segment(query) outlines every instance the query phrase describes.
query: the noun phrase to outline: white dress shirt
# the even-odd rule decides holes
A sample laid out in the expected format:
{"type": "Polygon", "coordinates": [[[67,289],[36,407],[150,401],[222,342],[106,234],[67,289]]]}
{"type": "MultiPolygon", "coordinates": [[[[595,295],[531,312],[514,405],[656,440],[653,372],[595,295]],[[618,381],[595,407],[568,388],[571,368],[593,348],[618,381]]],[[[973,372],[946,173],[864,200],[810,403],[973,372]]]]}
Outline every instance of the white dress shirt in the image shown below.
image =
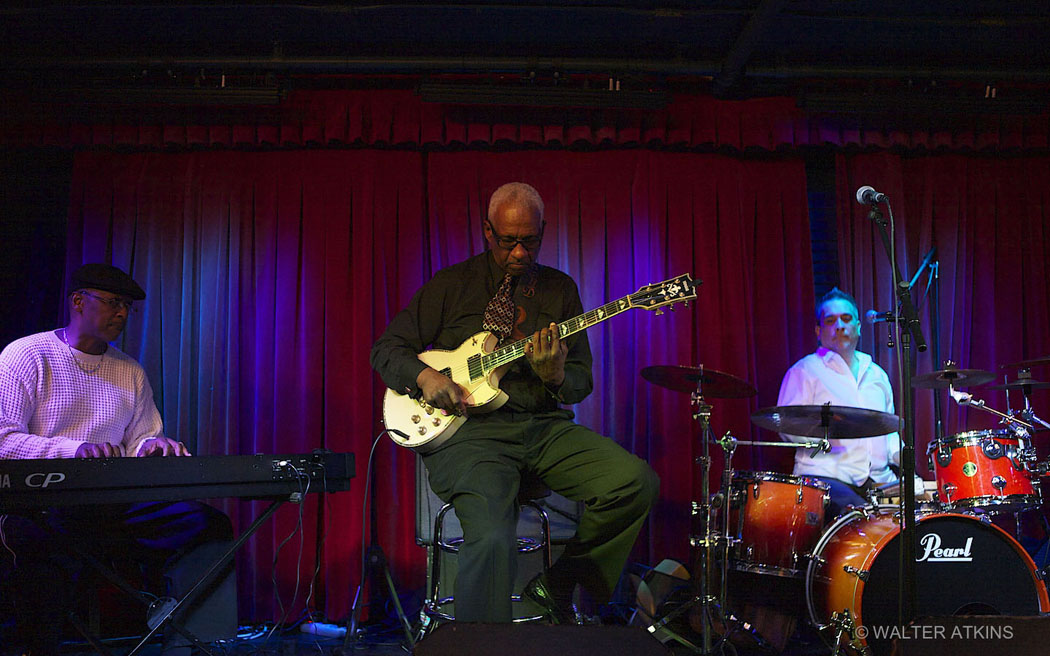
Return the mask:
{"type": "MultiPolygon", "coordinates": [[[[821,405],[829,402],[833,405],[855,407],[894,413],[893,393],[887,374],[868,354],[857,351],[853,354],[859,366],[858,374],[855,378],[843,358],[835,352],[822,347],[797,362],[785,373],[776,405],[821,405]]],[[[831,439],[831,452],[812,455],[812,449],[796,450],[794,475],[826,476],[859,486],[870,480],[877,484],[894,482],[898,479],[889,468],[889,464],[900,465],[900,440],[897,431],[883,436],[854,439],[831,439]]],[[[814,439],[781,433],[784,440],[799,442],[814,439]]]]}

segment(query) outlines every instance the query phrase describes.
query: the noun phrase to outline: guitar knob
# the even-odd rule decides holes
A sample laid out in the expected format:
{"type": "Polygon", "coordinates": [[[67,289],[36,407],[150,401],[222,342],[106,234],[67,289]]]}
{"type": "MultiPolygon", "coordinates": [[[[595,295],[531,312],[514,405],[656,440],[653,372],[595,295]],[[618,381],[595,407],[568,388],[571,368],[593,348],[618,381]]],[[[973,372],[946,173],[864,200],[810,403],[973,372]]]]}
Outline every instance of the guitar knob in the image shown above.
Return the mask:
{"type": "Polygon", "coordinates": [[[411,421],[417,424],[421,421],[421,417],[418,415],[412,415],[411,417],[411,421]]]}
{"type": "Polygon", "coordinates": [[[436,427],[440,426],[442,422],[441,418],[434,418],[432,422],[435,427],[436,427]]]}
{"type": "Polygon", "coordinates": [[[425,426],[421,426],[417,429],[420,436],[425,435],[427,432],[427,427],[425,426]]]}
{"type": "Polygon", "coordinates": [[[435,409],[433,406],[427,405],[425,408],[426,414],[431,415],[434,413],[435,409]]]}

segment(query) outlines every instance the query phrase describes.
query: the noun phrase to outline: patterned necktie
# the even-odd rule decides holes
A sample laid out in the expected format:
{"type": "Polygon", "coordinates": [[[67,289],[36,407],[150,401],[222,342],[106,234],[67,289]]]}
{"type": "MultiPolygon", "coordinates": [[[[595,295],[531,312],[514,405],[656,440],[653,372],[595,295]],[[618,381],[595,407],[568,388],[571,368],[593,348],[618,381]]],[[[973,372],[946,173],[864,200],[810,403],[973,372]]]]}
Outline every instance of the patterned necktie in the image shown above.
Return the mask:
{"type": "Polygon", "coordinates": [[[484,315],[483,330],[490,331],[498,335],[501,342],[512,333],[516,311],[512,298],[515,279],[508,273],[504,277],[499,288],[486,307],[484,315]]]}

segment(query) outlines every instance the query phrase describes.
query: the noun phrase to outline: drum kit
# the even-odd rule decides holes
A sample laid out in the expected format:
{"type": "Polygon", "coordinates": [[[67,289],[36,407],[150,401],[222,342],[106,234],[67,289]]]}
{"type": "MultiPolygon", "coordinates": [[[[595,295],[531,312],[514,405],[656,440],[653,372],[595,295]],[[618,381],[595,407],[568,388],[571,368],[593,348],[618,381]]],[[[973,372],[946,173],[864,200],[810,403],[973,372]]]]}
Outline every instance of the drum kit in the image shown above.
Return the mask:
{"type": "MultiPolygon", "coordinates": [[[[741,641],[768,653],[781,651],[799,619],[815,628],[831,654],[883,654],[892,651],[892,637],[900,635],[899,563],[902,505],[889,504],[885,490],[871,490],[868,504],[825,518],[831,487],[820,479],[763,471],[733,471],[732,460],[739,445],[828,451],[832,440],[872,437],[899,431],[899,416],[867,409],[831,405],[766,407],[753,413],[750,420],[760,428],[810,439],[806,441],[739,441],[730,433],[713,440],[709,399],[754,397],[755,387],[730,374],[701,367],[650,366],[641,375],[652,384],[690,395],[693,419],[700,423],[702,446],[699,458],[702,490],[710,490],[711,444],[723,449],[724,467],[718,491],[692,503],[693,533],[690,537],[693,559],[691,598],[675,605],[647,628],[663,642],[673,641],[694,653],[736,652],[741,641]],[[761,588],[760,598],[775,599],[773,613],[755,611],[740,588],[761,588]],[[787,594],[771,594],[779,585],[787,594]]],[[[956,403],[995,414],[1002,428],[969,431],[932,440],[927,452],[930,471],[936,475],[936,493],[917,507],[916,604],[917,616],[993,614],[1036,615],[1050,612],[1045,577],[1050,576],[1050,565],[1040,569],[1018,541],[993,520],[1012,515],[1019,527],[1021,513],[1043,508],[1040,480],[1050,469],[1047,461],[1038,461],[1031,433],[1050,429],[1031,406],[1031,394],[1050,385],[1031,378],[1031,368],[1050,364],[1050,357],[1016,362],[1002,368],[1020,370],[1017,379],[985,388],[1008,392],[1005,413],[962,391],[994,381],[994,373],[946,364],[945,369],[912,378],[913,388],[947,390],[956,403]],[[1023,409],[1011,410],[1009,393],[1022,392],[1023,409]]]]}

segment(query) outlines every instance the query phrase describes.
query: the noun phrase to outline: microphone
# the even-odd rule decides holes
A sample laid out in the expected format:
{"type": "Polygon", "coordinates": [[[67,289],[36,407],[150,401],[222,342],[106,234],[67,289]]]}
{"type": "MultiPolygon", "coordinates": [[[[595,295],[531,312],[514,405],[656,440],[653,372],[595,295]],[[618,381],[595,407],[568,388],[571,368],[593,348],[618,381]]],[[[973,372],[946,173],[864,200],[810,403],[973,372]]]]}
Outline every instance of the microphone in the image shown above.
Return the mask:
{"type": "Polygon", "coordinates": [[[875,204],[883,202],[886,200],[886,195],[878,192],[871,186],[866,185],[859,188],[856,193],[856,198],[859,203],[864,204],[875,204]]]}
{"type": "Polygon", "coordinates": [[[865,312],[865,321],[869,324],[875,324],[883,322],[893,321],[895,318],[895,313],[891,312],[879,312],[876,310],[872,309],[865,312]]]}

